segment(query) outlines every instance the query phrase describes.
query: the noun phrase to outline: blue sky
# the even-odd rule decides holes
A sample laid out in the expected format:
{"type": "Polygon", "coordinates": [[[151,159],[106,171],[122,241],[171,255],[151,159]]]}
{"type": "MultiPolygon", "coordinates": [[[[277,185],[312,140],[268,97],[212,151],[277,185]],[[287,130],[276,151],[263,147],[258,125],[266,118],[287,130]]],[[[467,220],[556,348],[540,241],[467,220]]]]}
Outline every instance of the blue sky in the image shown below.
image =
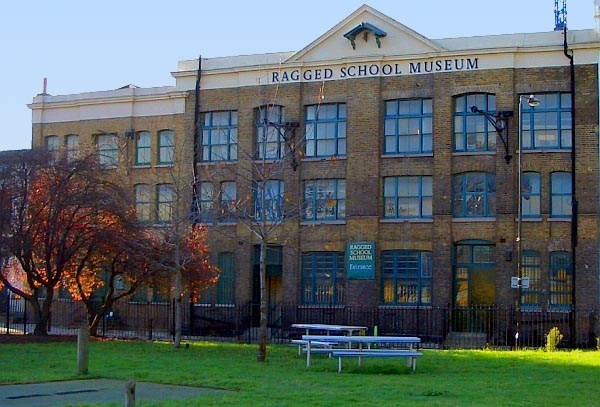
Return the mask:
{"type": "MultiPolygon", "coordinates": [[[[48,78],[48,93],[54,95],[113,89],[132,83],[142,87],[175,85],[170,73],[177,69],[177,61],[197,58],[300,50],[357,9],[365,3],[425,36],[432,39],[466,36],[548,31],[554,29],[554,0],[504,0],[500,2],[457,0],[423,0],[411,1],[389,0],[319,0],[285,1],[279,0],[227,1],[200,1],[106,0],[99,2],[60,0],[34,0],[30,1],[7,1],[0,9],[0,86],[4,100],[0,109],[0,119],[3,129],[0,136],[0,150],[29,148],[31,143],[31,111],[25,106],[42,90],[43,78],[48,78]]],[[[567,18],[569,30],[594,28],[594,0],[567,0],[567,18]]]]}

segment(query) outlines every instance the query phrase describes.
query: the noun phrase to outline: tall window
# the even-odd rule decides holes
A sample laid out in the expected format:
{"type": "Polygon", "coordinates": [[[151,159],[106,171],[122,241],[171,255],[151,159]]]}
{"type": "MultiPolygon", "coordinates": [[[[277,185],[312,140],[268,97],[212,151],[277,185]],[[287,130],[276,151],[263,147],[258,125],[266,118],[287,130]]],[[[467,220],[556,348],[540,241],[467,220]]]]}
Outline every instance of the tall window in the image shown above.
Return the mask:
{"type": "Polygon", "coordinates": [[[428,252],[409,250],[392,250],[382,252],[382,292],[384,304],[413,305],[430,305],[432,293],[432,253],[428,252]]]}
{"type": "Polygon", "coordinates": [[[46,140],[46,149],[48,152],[50,157],[50,161],[54,163],[58,160],[59,148],[59,137],[57,136],[47,136],[45,142],[46,140]]]}
{"type": "Polygon", "coordinates": [[[483,115],[471,112],[471,107],[476,106],[481,110],[493,114],[495,113],[496,107],[495,95],[491,94],[469,94],[456,97],[454,101],[454,151],[461,152],[496,151],[496,133],[494,128],[483,115]]]}
{"type": "Polygon", "coordinates": [[[230,161],[237,160],[237,144],[238,116],[237,111],[222,111],[218,112],[209,112],[204,114],[204,122],[202,132],[202,161],[230,161]]]}
{"type": "Polygon", "coordinates": [[[570,149],[572,145],[571,93],[557,93],[535,94],[540,101],[539,106],[533,108],[526,103],[522,103],[522,145],[524,150],[557,149],[570,149]]]}
{"type": "Polygon", "coordinates": [[[404,176],[402,177],[388,177],[384,178],[384,217],[389,219],[412,218],[432,218],[432,177],[428,176],[404,176]]]}
{"type": "Polygon", "coordinates": [[[137,133],[136,142],[136,165],[151,165],[151,136],[150,132],[146,131],[141,131],[137,133]]]}
{"type": "Polygon", "coordinates": [[[228,181],[221,184],[220,201],[221,209],[219,217],[219,222],[226,223],[235,221],[236,212],[237,196],[237,191],[235,182],[228,181]]]}
{"type": "Polygon", "coordinates": [[[74,134],[71,134],[66,136],[66,151],[67,161],[71,161],[75,159],[79,153],[79,136],[74,134]]]}
{"type": "Polygon", "coordinates": [[[567,172],[555,172],[551,174],[551,217],[556,218],[569,218],[572,214],[572,184],[571,173],[567,172]]]}
{"type": "Polygon", "coordinates": [[[135,187],[135,203],[136,213],[138,221],[143,222],[150,222],[150,210],[151,206],[150,195],[150,189],[149,185],[145,184],[137,184],[135,187]]]}
{"type": "Polygon", "coordinates": [[[308,252],[302,254],[302,302],[305,304],[321,304],[325,305],[340,304],[344,303],[344,279],[345,261],[343,252],[308,252]]]}
{"type": "Polygon", "coordinates": [[[169,184],[161,184],[157,186],[157,223],[168,223],[173,220],[174,198],[174,193],[173,186],[169,184]]]}
{"type": "Polygon", "coordinates": [[[570,308],[572,301],[572,292],[573,288],[572,283],[572,258],[570,252],[552,252],[550,255],[550,306],[560,308],[570,308]]]}
{"type": "Polygon", "coordinates": [[[538,307],[541,305],[541,267],[540,256],[537,251],[529,250],[525,250],[522,254],[522,277],[529,277],[529,288],[521,288],[521,303],[524,308],[538,307]]]}
{"type": "Polygon", "coordinates": [[[158,133],[159,162],[161,164],[173,164],[175,146],[174,131],[170,130],[163,130],[158,133]]]}
{"type": "Polygon", "coordinates": [[[210,182],[202,182],[199,184],[199,188],[198,192],[199,196],[196,204],[199,217],[199,221],[203,223],[211,223],[213,215],[213,184],[210,182]]]}
{"type": "Polygon", "coordinates": [[[117,134],[102,134],[97,136],[97,144],[99,156],[99,162],[103,165],[109,167],[113,167],[117,165],[118,159],[118,149],[117,134]]]}
{"type": "Polygon", "coordinates": [[[255,216],[256,220],[263,220],[263,216],[265,221],[277,221],[283,219],[284,187],[283,181],[275,180],[269,180],[264,183],[262,182],[257,182],[255,192],[255,216]]]}
{"type": "Polygon", "coordinates": [[[262,106],[257,110],[256,119],[257,143],[257,158],[262,159],[281,159],[285,154],[285,141],[282,134],[285,125],[284,112],[284,106],[262,106]]]}
{"type": "Polygon", "coordinates": [[[304,214],[303,219],[308,221],[335,220],[345,219],[346,180],[341,179],[334,179],[330,180],[312,180],[304,182],[304,214]]]}
{"type": "Polygon", "coordinates": [[[471,172],[455,175],[453,178],[453,217],[494,217],[496,213],[495,196],[496,189],[495,180],[495,175],[490,173],[471,172]]]}
{"type": "Polygon", "coordinates": [[[341,103],[337,104],[325,104],[308,106],[306,112],[306,157],[319,157],[342,156],[346,156],[346,104],[341,103]]]}
{"type": "Polygon", "coordinates": [[[536,172],[524,172],[522,175],[522,188],[521,192],[522,212],[522,217],[539,217],[541,213],[540,206],[540,196],[541,192],[540,179],[540,174],[536,172]]]}
{"type": "Polygon", "coordinates": [[[384,154],[409,154],[428,153],[432,152],[432,99],[405,99],[403,100],[393,100],[385,102],[385,127],[384,131],[385,137],[385,141],[384,154]]]}
{"type": "Polygon", "coordinates": [[[215,303],[220,304],[235,304],[235,254],[230,252],[222,252],[218,254],[217,265],[221,272],[216,287],[216,296],[215,303]]]}

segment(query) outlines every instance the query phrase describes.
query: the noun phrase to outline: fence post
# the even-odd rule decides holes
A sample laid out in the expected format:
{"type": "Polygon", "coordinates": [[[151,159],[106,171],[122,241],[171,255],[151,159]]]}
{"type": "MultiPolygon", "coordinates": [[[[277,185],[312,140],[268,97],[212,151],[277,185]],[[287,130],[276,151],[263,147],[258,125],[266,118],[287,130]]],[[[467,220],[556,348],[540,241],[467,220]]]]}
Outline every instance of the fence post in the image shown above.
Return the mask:
{"type": "Polygon", "coordinates": [[[152,340],[153,336],[153,319],[151,318],[149,318],[148,323],[148,340],[152,340]]]}
{"type": "Polygon", "coordinates": [[[7,290],[7,296],[6,315],[6,334],[9,334],[10,330],[9,331],[10,321],[10,302],[11,298],[10,291],[7,290]]]}
{"type": "Polygon", "coordinates": [[[135,385],[136,385],[135,381],[131,380],[130,380],[126,383],[125,388],[125,406],[128,407],[135,407],[135,385]]]}
{"type": "Polygon", "coordinates": [[[78,374],[88,374],[89,348],[89,338],[90,334],[89,329],[87,322],[83,322],[85,323],[80,327],[78,334],[77,349],[77,354],[78,374]]]}

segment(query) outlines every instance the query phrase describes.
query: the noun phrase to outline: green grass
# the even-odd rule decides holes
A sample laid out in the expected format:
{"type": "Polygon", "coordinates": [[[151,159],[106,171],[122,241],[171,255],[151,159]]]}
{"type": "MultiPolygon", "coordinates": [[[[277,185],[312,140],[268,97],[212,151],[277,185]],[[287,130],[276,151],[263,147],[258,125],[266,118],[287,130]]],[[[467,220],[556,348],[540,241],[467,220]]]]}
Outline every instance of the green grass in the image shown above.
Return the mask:
{"type": "MultiPolygon", "coordinates": [[[[414,374],[408,370],[404,359],[366,359],[360,369],[354,359],[345,360],[343,373],[337,374],[337,360],[316,355],[312,368],[305,368],[305,358],[297,355],[297,348],[289,346],[269,346],[267,363],[256,363],[256,345],[190,343],[189,349],[175,349],[168,343],[103,341],[90,343],[89,377],[111,378],[229,389],[230,393],[204,396],[198,399],[163,402],[138,402],[137,406],[186,406],[207,405],[230,406],[476,406],[585,406],[600,405],[600,387],[598,383],[600,369],[600,351],[564,351],[549,353],[538,351],[425,351],[414,374]]],[[[0,384],[24,383],[83,378],[76,374],[76,343],[51,343],[47,344],[0,344],[0,384]]],[[[122,403],[108,404],[119,407],[122,403]]]]}

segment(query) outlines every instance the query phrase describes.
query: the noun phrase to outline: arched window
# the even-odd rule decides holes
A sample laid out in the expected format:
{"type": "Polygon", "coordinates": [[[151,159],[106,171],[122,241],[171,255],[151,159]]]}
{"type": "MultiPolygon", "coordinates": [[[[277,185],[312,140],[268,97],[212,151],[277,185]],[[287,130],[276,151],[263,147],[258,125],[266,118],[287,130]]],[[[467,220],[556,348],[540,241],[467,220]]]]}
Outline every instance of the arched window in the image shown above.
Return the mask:
{"type": "Polygon", "coordinates": [[[151,136],[150,132],[146,131],[140,131],[136,133],[136,154],[135,165],[151,165],[151,136]]]}
{"type": "Polygon", "coordinates": [[[174,159],[175,147],[175,136],[173,130],[163,130],[158,132],[158,160],[159,164],[172,164],[174,159]]]}
{"type": "Polygon", "coordinates": [[[536,172],[524,172],[522,175],[521,191],[522,213],[522,217],[539,217],[541,213],[540,206],[540,197],[541,193],[540,180],[540,174],[536,172]]]}
{"type": "Polygon", "coordinates": [[[138,221],[143,222],[150,222],[150,209],[151,205],[150,194],[150,186],[147,184],[137,184],[135,187],[135,203],[136,213],[138,221]]]}
{"type": "Polygon", "coordinates": [[[569,218],[572,214],[572,180],[570,172],[555,172],[551,174],[551,217],[556,218],[569,218]]]}

